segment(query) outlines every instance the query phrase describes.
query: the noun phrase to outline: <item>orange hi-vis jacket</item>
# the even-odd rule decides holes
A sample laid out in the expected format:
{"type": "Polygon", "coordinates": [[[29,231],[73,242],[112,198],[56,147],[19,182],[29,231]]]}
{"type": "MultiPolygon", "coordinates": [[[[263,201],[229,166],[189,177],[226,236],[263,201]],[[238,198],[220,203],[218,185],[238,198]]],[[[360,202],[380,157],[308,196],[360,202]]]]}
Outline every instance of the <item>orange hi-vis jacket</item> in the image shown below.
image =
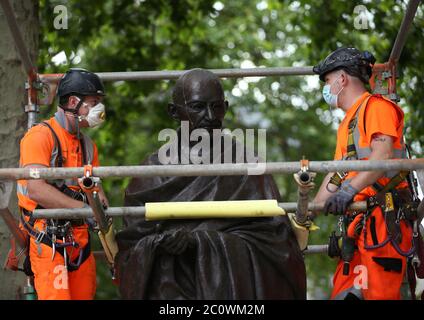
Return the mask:
{"type": "MultiPolygon", "coordinates": [[[[403,138],[404,118],[404,114],[401,108],[391,101],[386,99],[379,95],[375,95],[365,92],[347,112],[338,129],[337,136],[337,142],[334,160],[347,160],[348,134],[349,130],[348,127],[351,120],[356,116],[358,120],[354,133],[354,137],[356,150],[359,160],[367,160],[371,150],[370,146],[372,138],[376,134],[380,134],[387,135],[393,138],[394,159],[406,158],[406,152],[403,138]]],[[[354,201],[360,201],[376,194],[375,189],[370,186],[360,191],[354,201]]],[[[388,182],[397,172],[386,172],[385,176],[376,181],[382,186],[386,185],[388,182]]],[[[353,171],[348,173],[344,180],[351,179],[359,173],[353,171]]],[[[407,187],[406,181],[397,187],[402,188],[407,187]]]]}
{"type": "MultiPolygon", "coordinates": [[[[64,248],[67,254],[68,260],[54,248],[55,244],[49,245],[41,243],[31,236],[29,248],[29,256],[31,264],[31,269],[34,274],[35,289],[40,300],[57,300],[94,299],[96,287],[96,267],[93,255],[90,251],[90,238],[87,224],[82,225],[73,225],[71,232],[73,240],[78,244],[77,248],[72,246],[64,248]],[[74,263],[80,258],[83,252],[88,255],[75,270],[69,268],[68,261],[74,263]]],[[[84,161],[95,166],[99,166],[97,147],[87,136],[82,135],[83,143],[80,142],[76,136],[67,131],[65,115],[60,109],[54,117],[46,121],[54,131],[59,141],[63,159],[62,167],[80,167],[84,165],[84,161]]],[[[20,166],[40,165],[46,167],[57,167],[59,148],[58,144],[51,130],[46,125],[40,124],[31,128],[25,135],[21,141],[20,150],[20,166]]],[[[32,213],[38,204],[29,197],[26,180],[19,180],[17,188],[18,199],[20,208],[32,213]]],[[[49,181],[59,186],[63,183],[75,190],[80,190],[76,179],[49,181]]],[[[46,219],[36,219],[32,227],[39,232],[46,230],[47,224],[46,219]]],[[[28,226],[31,216],[22,214],[22,218],[28,226]]],[[[60,244],[65,240],[59,239],[60,244]]],[[[25,229],[21,222],[21,228],[25,229]]]]}
{"type": "MultiPolygon", "coordinates": [[[[404,254],[400,254],[390,241],[384,213],[380,207],[376,207],[366,219],[360,235],[356,235],[355,230],[356,225],[364,220],[364,213],[358,214],[350,224],[347,233],[349,237],[354,238],[357,249],[350,264],[350,271],[348,275],[343,274],[343,262],[340,258],[333,280],[333,291],[331,295],[331,299],[345,299],[350,293],[365,299],[400,299],[400,289],[406,269],[406,258],[404,254]]],[[[406,158],[406,153],[403,138],[403,123],[404,115],[400,107],[388,100],[378,95],[372,95],[366,91],[347,112],[338,130],[335,160],[348,160],[348,148],[349,124],[357,115],[357,122],[354,133],[355,148],[358,160],[367,160],[371,152],[371,142],[374,135],[379,133],[393,138],[394,158],[406,158]]],[[[412,231],[408,221],[400,220],[399,226],[402,239],[398,246],[405,254],[412,248],[412,231]]],[[[354,201],[362,201],[378,193],[371,185],[360,191],[355,197],[354,201]]],[[[390,178],[398,173],[392,172],[386,172],[384,176],[377,181],[382,187],[389,182],[390,178]]],[[[357,175],[357,172],[349,172],[345,178],[350,179],[357,175]]],[[[396,187],[399,189],[408,187],[407,181],[401,183],[396,187]]]]}
{"type": "MultiPolygon", "coordinates": [[[[39,124],[30,129],[25,135],[21,141],[20,150],[20,167],[25,167],[31,165],[41,165],[47,167],[57,167],[58,148],[51,131],[47,126],[39,124]]],[[[46,121],[52,128],[55,132],[59,140],[61,146],[63,158],[63,167],[79,167],[83,166],[83,148],[76,136],[68,132],[65,128],[65,121],[63,113],[58,112],[55,116],[46,121]]],[[[37,206],[36,202],[28,197],[27,180],[19,180],[17,187],[18,202],[19,206],[29,211],[33,211],[37,206]]],[[[86,161],[94,166],[99,166],[97,147],[88,136],[82,134],[82,139],[84,139],[84,145],[86,161]]],[[[77,178],[73,179],[68,179],[64,181],[55,181],[59,186],[62,182],[74,189],[79,189],[77,178]]]]}

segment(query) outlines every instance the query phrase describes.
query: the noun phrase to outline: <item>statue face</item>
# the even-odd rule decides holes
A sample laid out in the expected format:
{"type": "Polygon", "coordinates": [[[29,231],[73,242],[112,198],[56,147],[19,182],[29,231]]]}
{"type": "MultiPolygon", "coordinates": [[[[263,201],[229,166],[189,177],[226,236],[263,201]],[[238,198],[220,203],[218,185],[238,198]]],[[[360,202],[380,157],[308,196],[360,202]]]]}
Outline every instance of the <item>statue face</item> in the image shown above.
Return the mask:
{"type": "Polygon", "coordinates": [[[210,129],[221,128],[224,117],[229,103],[225,101],[224,94],[219,78],[209,71],[198,69],[189,71],[178,80],[173,93],[173,104],[169,104],[169,112],[172,117],[179,121],[189,121],[191,129],[202,128],[210,129]]]}

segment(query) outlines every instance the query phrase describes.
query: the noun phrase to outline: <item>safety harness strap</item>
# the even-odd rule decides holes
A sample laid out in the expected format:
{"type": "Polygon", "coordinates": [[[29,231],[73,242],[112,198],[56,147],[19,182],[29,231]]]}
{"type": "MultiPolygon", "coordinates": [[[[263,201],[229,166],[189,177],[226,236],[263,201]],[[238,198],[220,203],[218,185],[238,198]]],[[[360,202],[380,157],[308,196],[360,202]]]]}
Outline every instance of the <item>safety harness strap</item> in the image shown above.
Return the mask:
{"type": "MultiPolygon", "coordinates": [[[[50,235],[46,232],[42,231],[41,232],[35,229],[31,223],[26,221],[22,214],[21,217],[21,221],[22,225],[29,235],[34,238],[37,243],[41,243],[46,245],[52,248],[53,244],[53,240],[50,235]]],[[[68,271],[74,271],[78,270],[79,266],[87,260],[91,253],[91,247],[90,234],[86,245],[80,250],[80,255],[76,259],[72,261],[68,258],[66,262],[68,271]]],[[[55,246],[55,250],[60,253],[65,258],[64,250],[70,245],[61,245],[59,244],[55,246]]]]}
{"type": "Polygon", "coordinates": [[[54,139],[56,152],[55,151],[55,150],[52,153],[52,162],[53,160],[52,166],[57,167],[63,167],[63,157],[61,145],[57,135],[52,127],[46,122],[41,122],[40,124],[45,126],[49,128],[54,139]],[[57,153],[56,157],[55,158],[54,154],[57,153]],[[57,158],[57,161],[53,161],[56,160],[57,158]]]}
{"type": "MultiPolygon", "coordinates": [[[[364,100],[358,108],[354,116],[350,121],[348,125],[348,137],[347,154],[343,158],[343,160],[358,160],[357,150],[355,142],[355,137],[354,133],[357,126],[359,112],[363,104],[367,105],[371,95],[364,100]]],[[[347,172],[335,172],[330,179],[329,183],[339,187],[344,179],[348,174],[347,172]]],[[[328,188],[327,186],[327,190],[329,190],[328,188]]]]}

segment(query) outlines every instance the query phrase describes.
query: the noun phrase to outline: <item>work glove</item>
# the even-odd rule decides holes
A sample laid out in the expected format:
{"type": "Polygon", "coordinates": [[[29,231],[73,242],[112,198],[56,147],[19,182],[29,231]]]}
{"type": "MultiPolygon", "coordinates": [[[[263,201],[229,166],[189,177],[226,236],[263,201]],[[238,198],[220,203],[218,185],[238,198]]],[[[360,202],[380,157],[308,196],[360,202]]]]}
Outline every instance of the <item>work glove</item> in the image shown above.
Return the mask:
{"type": "Polygon", "coordinates": [[[324,207],[324,211],[326,215],[329,213],[336,215],[342,215],[346,212],[347,208],[352,202],[354,197],[358,192],[355,188],[351,185],[349,179],[348,181],[343,182],[339,190],[327,199],[324,207]]]}

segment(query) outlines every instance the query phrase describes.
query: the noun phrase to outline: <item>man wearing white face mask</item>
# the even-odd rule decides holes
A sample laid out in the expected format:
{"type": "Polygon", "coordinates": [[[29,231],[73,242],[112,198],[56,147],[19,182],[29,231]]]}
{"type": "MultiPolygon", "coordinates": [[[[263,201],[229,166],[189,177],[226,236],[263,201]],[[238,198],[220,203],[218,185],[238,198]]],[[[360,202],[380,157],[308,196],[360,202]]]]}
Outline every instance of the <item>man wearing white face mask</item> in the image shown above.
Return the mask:
{"type": "MultiPolygon", "coordinates": [[[[80,208],[86,206],[86,197],[79,187],[76,179],[60,180],[61,181],[29,180],[19,180],[17,190],[21,215],[21,228],[29,234],[29,255],[25,263],[27,275],[34,275],[35,288],[39,299],[58,299],[62,300],[93,299],[96,287],[96,268],[94,258],[91,252],[87,220],[81,219],[74,220],[51,219],[34,219],[31,214],[35,208],[80,208]]],[[[86,164],[99,167],[97,147],[91,139],[80,131],[81,128],[97,126],[105,120],[105,106],[101,103],[104,95],[104,86],[97,75],[84,69],[71,69],[61,78],[58,87],[59,106],[55,116],[31,128],[21,141],[20,167],[29,168],[60,167],[80,167],[86,164]]],[[[108,201],[102,189],[99,194],[104,207],[108,206],[108,201]]]]}
{"type": "MultiPolygon", "coordinates": [[[[414,253],[412,242],[412,227],[417,219],[412,213],[410,216],[401,214],[412,201],[411,193],[408,187],[407,174],[403,172],[373,172],[343,172],[331,173],[326,176],[314,200],[318,203],[325,203],[324,210],[326,214],[330,213],[340,216],[339,224],[342,243],[339,247],[339,236],[334,234],[330,237],[329,252],[330,257],[338,257],[339,261],[333,280],[334,286],[331,299],[400,299],[400,289],[407,266],[407,258],[414,253]],[[347,207],[354,201],[368,201],[367,212],[348,211],[347,207]]],[[[371,94],[364,88],[369,81],[376,58],[368,51],[362,52],[355,48],[340,48],[333,52],[313,69],[325,84],[323,88],[323,98],[331,107],[343,109],[345,116],[338,129],[334,160],[383,160],[407,157],[403,139],[404,116],[401,108],[391,101],[379,95],[371,94]]]]}

